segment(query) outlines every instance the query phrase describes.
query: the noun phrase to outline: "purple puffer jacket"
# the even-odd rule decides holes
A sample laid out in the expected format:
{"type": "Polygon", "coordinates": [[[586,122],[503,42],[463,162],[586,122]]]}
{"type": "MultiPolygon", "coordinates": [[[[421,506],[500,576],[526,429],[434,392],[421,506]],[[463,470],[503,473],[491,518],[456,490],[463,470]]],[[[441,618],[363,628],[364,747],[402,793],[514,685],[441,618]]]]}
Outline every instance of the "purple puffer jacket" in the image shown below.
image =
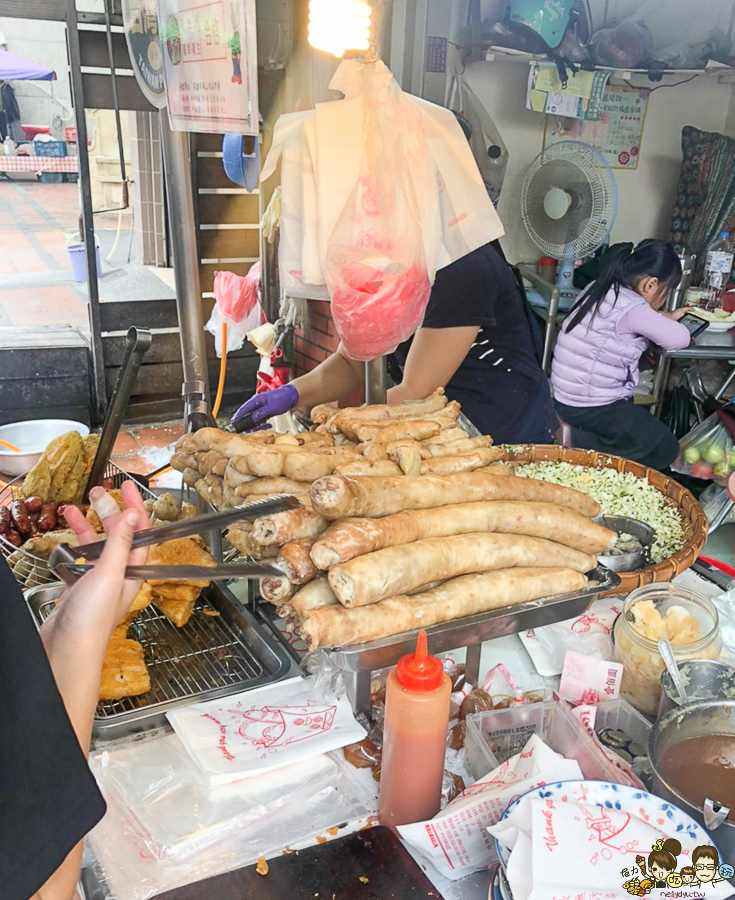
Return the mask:
{"type": "MultiPolygon", "coordinates": [[[[555,347],[551,375],[555,400],[565,405],[579,407],[598,407],[631,397],[639,380],[639,363],[641,355],[648,348],[650,335],[644,336],[626,327],[621,321],[630,310],[636,310],[637,316],[643,307],[650,317],[652,311],[644,298],[632,290],[622,287],[616,302],[613,290],[609,291],[591,322],[589,314],[570,333],[561,328],[555,347]]],[[[674,327],[677,332],[686,330],[682,327],[656,315],[662,326],[674,327]]],[[[685,346],[688,339],[688,332],[680,345],[685,346]]]]}

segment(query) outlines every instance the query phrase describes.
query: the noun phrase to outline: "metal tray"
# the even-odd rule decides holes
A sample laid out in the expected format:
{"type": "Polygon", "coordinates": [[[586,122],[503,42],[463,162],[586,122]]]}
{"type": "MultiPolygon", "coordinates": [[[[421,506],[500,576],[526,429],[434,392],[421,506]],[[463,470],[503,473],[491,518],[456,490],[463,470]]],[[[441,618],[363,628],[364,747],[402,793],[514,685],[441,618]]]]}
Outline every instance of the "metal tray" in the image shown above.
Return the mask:
{"type": "MultiPolygon", "coordinates": [[[[249,612],[240,605],[232,593],[223,585],[213,585],[203,591],[186,626],[178,629],[151,605],[131,623],[129,634],[143,645],[151,680],[151,691],[140,696],[99,702],[94,721],[94,736],[106,740],[115,739],[165,725],[165,712],[175,707],[196,701],[215,699],[284,679],[291,672],[291,660],[284,650],[269,637],[249,612]]],[[[63,588],[60,582],[35,588],[26,593],[26,601],[38,626],[50,613],[63,588]]]]}
{"type": "MultiPolygon", "coordinates": [[[[601,565],[588,573],[588,577],[597,583],[577,592],[559,595],[443,623],[426,628],[430,653],[440,653],[466,646],[478,645],[486,641],[575,617],[583,613],[597,595],[614,590],[622,581],[617,574],[601,565]]],[[[348,672],[372,671],[395,665],[402,656],[414,651],[419,628],[412,631],[368,642],[325,651],[338,668],[348,672]]]]}

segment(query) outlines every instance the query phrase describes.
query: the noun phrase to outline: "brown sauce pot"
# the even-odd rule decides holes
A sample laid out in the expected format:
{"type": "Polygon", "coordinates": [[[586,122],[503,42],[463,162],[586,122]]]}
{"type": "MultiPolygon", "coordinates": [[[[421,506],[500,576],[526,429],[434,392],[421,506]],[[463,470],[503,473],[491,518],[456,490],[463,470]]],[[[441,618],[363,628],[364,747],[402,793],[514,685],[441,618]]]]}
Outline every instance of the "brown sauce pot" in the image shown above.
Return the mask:
{"type": "Polygon", "coordinates": [[[664,753],[671,747],[687,739],[712,735],[735,735],[735,700],[695,702],[671,709],[657,720],[650,733],[648,751],[653,774],[652,793],[672,803],[690,815],[710,833],[714,845],[718,848],[721,861],[729,863],[735,858],[735,808],[728,820],[728,807],[719,807],[716,796],[707,798],[702,806],[695,805],[675,786],[664,777],[660,764],[664,753]]]}

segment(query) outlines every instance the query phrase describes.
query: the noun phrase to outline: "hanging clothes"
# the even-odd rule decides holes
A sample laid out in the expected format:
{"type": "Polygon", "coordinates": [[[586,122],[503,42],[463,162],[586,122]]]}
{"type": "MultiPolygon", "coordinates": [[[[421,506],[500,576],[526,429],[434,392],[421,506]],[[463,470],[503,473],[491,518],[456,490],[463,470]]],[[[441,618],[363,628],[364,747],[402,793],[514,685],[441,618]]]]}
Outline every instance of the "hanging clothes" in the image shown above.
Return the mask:
{"type": "Polygon", "coordinates": [[[733,231],[735,227],[735,141],[723,134],[703,132],[691,125],[682,129],[682,164],[670,226],[670,240],[678,250],[696,254],[698,258],[693,284],[698,284],[703,274],[706,251],[721,230],[733,231]]]}
{"type": "Polygon", "coordinates": [[[20,120],[21,116],[14,89],[9,82],[3,82],[0,88],[0,96],[2,103],[2,108],[5,114],[8,127],[15,122],[20,120]]]}

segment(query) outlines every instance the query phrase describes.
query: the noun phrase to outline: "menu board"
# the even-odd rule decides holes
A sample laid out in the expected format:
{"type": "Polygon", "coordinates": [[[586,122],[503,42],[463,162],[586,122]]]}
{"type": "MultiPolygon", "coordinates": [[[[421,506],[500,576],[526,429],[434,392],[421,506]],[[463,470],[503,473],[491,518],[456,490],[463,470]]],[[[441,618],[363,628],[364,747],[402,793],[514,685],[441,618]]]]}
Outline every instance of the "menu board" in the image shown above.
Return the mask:
{"type": "Polygon", "coordinates": [[[158,0],[158,10],[163,49],[169,116],[172,130],[257,135],[259,128],[257,83],[257,59],[255,13],[255,0],[158,0]]]}
{"type": "Polygon", "coordinates": [[[544,145],[566,140],[579,140],[594,146],[603,156],[612,168],[633,170],[637,169],[640,154],[649,93],[646,89],[612,86],[608,85],[604,91],[601,103],[599,119],[593,121],[578,119],[560,119],[547,117],[544,145]]]}

